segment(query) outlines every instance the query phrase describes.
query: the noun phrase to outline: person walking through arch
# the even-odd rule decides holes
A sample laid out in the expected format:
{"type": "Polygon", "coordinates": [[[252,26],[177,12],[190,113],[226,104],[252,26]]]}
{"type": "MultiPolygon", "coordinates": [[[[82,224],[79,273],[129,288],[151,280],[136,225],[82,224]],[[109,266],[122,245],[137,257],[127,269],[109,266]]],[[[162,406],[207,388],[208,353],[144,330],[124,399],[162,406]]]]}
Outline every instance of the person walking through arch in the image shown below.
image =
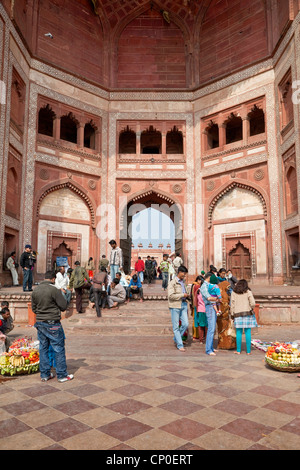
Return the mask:
{"type": "Polygon", "coordinates": [[[188,299],[189,295],[187,292],[187,287],[185,281],[186,276],[188,272],[187,268],[184,266],[180,266],[178,269],[178,274],[174,278],[168,285],[168,303],[171,315],[172,326],[174,334],[174,341],[178,350],[181,352],[185,352],[182,338],[184,334],[188,328],[188,299]],[[180,321],[181,323],[180,327],[179,325],[180,321]]]}

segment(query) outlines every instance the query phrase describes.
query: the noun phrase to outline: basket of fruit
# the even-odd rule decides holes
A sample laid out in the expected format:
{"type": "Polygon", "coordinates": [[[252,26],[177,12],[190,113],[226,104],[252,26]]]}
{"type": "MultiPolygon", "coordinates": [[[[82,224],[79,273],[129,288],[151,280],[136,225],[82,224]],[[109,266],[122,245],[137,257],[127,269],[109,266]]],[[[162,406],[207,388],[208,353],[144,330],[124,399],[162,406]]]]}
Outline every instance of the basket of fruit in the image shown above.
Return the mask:
{"type": "Polygon", "coordinates": [[[11,349],[7,352],[3,353],[0,357],[0,374],[3,376],[9,376],[29,374],[34,373],[39,371],[39,353],[37,349],[29,348],[24,348],[20,349],[11,349]]]}
{"type": "Polygon", "coordinates": [[[265,357],[265,362],[272,368],[279,371],[288,372],[296,372],[300,371],[300,351],[295,344],[285,343],[274,343],[274,345],[268,347],[265,357]]]}

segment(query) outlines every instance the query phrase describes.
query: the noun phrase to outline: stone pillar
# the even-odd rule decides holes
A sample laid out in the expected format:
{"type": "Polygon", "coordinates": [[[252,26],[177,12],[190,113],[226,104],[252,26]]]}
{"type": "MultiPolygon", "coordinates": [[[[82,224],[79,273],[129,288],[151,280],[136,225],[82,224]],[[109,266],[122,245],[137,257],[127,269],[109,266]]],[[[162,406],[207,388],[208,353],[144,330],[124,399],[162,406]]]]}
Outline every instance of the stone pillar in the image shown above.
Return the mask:
{"type": "Polygon", "coordinates": [[[250,136],[250,121],[248,115],[246,116],[242,116],[243,124],[243,141],[245,145],[248,143],[248,140],[250,136]]]}
{"type": "Polygon", "coordinates": [[[220,124],[219,125],[219,147],[224,147],[222,146],[226,145],[226,124],[224,123],[220,124]]]}
{"type": "Polygon", "coordinates": [[[79,124],[77,128],[77,144],[81,150],[82,149],[84,148],[84,124],[80,123],[79,124]]]}
{"type": "Polygon", "coordinates": [[[53,121],[53,135],[55,140],[59,140],[60,138],[60,133],[61,119],[60,117],[56,117],[53,121]]]}
{"type": "Polygon", "coordinates": [[[97,129],[95,132],[95,150],[99,153],[101,153],[101,135],[100,130],[97,129]]]}
{"type": "Polygon", "coordinates": [[[140,124],[137,124],[136,129],[136,154],[139,155],[141,154],[141,133],[140,124]]]}

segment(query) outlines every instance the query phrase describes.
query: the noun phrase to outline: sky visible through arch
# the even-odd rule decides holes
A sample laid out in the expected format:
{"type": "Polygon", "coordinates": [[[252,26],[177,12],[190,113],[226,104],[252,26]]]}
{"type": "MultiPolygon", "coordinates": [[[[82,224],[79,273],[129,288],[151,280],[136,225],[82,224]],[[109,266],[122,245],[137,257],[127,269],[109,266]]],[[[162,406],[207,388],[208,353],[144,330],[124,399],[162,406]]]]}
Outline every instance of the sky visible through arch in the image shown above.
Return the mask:
{"type": "Polygon", "coordinates": [[[174,224],[168,216],[152,208],[148,208],[133,216],[132,221],[132,242],[137,249],[139,243],[143,243],[143,248],[148,248],[149,243],[152,242],[153,248],[158,248],[159,243],[163,243],[164,249],[170,242],[172,252],[175,248],[175,229],[174,224]]]}

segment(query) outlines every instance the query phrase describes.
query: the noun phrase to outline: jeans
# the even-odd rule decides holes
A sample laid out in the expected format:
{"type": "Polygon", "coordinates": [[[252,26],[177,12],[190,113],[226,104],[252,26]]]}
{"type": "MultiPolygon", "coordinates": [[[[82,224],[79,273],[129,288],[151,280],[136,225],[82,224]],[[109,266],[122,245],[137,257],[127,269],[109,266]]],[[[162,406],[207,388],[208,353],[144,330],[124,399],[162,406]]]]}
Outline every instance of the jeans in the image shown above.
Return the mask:
{"type": "Polygon", "coordinates": [[[141,282],[143,283],[144,279],[144,273],[145,272],[142,271],[138,272],[138,276],[141,282]]]}
{"type": "Polygon", "coordinates": [[[178,349],[182,349],[183,347],[182,337],[187,329],[188,327],[188,306],[187,302],[182,302],[181,307],[182,308],[170,308],[172,324],[174,335],[174,340],[176,343],[178,349]],[[179,328],[179,321],[181,321],[181,325],[179,328]]]}
{"type": "Polygon", "coordinates": [[[66,290],[66,292],[64,292],[62,291],[63,296],[64,296],[67,301],[67,305],[68,307],[71,301],[72,293],[70,290],[66,290]]]}
{"type": "Polygon", "coordinates": [[[111,264],[110,267],[110,275],[113,282],[114,277],[115,279],[116,277],[116,273],[120,271],[120,266],[118,265],[111,264]]]}
{"type": "Polygon", "coordinates": [[[168,276],[169,276],[168,272],[162,272],[162,288],[166,289],[168,286],[168,276]]]}
{"type": "Polygon", "coordinates": [[[51,368],[49,358],[49,346],[51,345],[54,351],[56,367],[56,373],[58,379],[64,378],[68,375],[65,354],[65,340],[64,331],[60,323],[49,324],[45,322],[37,321],[34,326],[37,330],[39,343],[40,369],[41,378],[45,378],[49,377],[51,368]]]}
{"type": "Polygon", "coordinates": [[[28,282],[28,290],[32,290],[33,276],[32,270],[30,268],[28,269],[23,269],[23,291],[27,290],[26,289],[27,284],[28,282]]]}
{"type": "Polygon", "coordinates": [[[217,317],[216,312],[212,305],[206,305],[206,313],[208,325],[207,331],[206,342],[206,354],[210,354],[210,353],[214,352],[213,343],[217,317]]]}

